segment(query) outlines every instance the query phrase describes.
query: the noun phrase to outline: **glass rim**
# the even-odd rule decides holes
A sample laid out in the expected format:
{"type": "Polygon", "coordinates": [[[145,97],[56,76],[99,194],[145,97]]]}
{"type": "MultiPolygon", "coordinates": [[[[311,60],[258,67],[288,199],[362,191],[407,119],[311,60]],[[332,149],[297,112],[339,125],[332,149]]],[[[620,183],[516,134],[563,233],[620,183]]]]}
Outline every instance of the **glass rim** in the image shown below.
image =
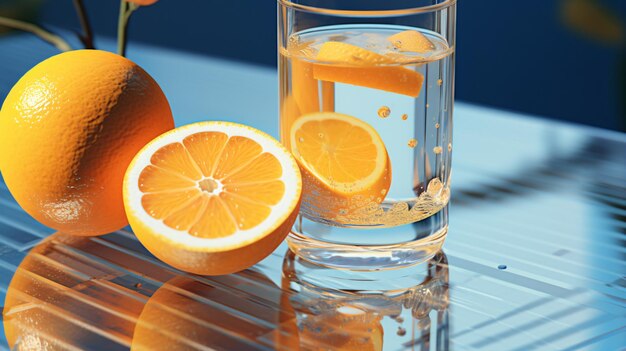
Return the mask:
{"type": "Polygon", "coordinates": [[[456,4],[457,0],[444,0],[440,3],[403,9],[375,10],[352,10],[332,9],[300,4],[296,3],[291,0],[277,0],[278,3],[286,7],[308,12],[321,14],[342,16],[363,17],[375,17],[398,16],[416,14],[420,14],[438,11],[449,7],[456,4]]]}

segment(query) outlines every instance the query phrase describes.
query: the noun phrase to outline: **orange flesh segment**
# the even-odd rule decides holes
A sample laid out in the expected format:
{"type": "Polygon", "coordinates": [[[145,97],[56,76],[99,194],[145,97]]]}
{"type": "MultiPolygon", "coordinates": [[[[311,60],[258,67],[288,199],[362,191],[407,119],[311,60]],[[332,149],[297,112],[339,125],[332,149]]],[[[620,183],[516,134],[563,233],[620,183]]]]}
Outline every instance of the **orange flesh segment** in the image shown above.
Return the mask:
{"type": "Polygon", "coordinates": [[[421,32],[413,30],[408,30],[393,35],[388,38],[392,45],[401,51],[406,52],[425,53],[434,50],[435,48],[434,44],[424,35],[421,32]]]}
{"type": "Polygon", "coordinates": [[[188,190],[180,189],[170,192],[149,193],[142,197],[142,205],[152,217],[162,219],[169,214],[178,210],[195,198],[202,194],[197,189],[191,188],[188,190]]]}
{"type": "Polygon", "coordinates": [[[269,216],[271,209],[267,206],[260,203],[251,201],[248,199],[225,192],[219,196],[222,199],[233,216],[239,228],[244,230],[252,228],[256,226],[269,216]]]}
{"type": "Polygon", "coordinates": [[[142,192],[151,192],[166,191],[172,189],[179,189],[193,187],[195,182],[181,174],[175,173],[149,164],[142,172],[139,178],[139,187],[142,192]]]}
{"type": "Polygon", "coordinates": [[[191,158],[183,145],[179,143],[173,143],[163,147],[153,154],[150,161],[154,165],[158,167],[181,175],[196,181],[202,179],[202,174],[199,168],[191,158]]]}
{"type": "Polygon", "coordinates": [[[263,153],[247,164],[236,172],[221,180],[225,184],[254,183],[278,179],[282,176],[282,168],[278,160],[272,155],[268,153],[263,153]]]}
{"type": "Polygon", "coordinates": [[[228,236],[236,231],[236,225],[224,203],[218,196],[210,196],[207,206],[204,213],[194,225],[189,230],[192,235],[197,236],[205,236],[201,233],[211,233],[211,237],[215,238],[228,236]]]}
{"type": "Polygon", "coordinates": [[[187,137],[181,142],[176,142],[163,146],[153,154],[150,160],[151,164],[142,169],[139,179],[139,188],[143,192],[142,205],[148,214],[171,228],[187,232],[192,235],[205,238],[217,238],[232,235],[238,230],[250,229],[262,223],[271,213],[271,206],[276,205],[282,198],[285,192],[285,185],[281,179],[282,167],[276,157],[263,151],[262,147],[254,140],[241,136],[230,137],[220,132],[200,132],[187,137]]]}
{"type": "Polygon", "coordinates": [[[404,67],[390,66],[380,66],[397,64],[398,62],[388,57],[347,43],[330,41],[323,44],[317,55],[316,60],[330,64],[316,64],[313,71],[313,75],[315,79],[332,82],[336,82],[377,89],[410,96],[417,97],[420,93],[424,78],[420,73],[404,67]]]}
{"type": "Polygon", "coordinates": [[[282,195],[285,191],[285,186],[282,181],[274,180],[272,181],[256,184],[241,184],[225,185],[224,188],[226,192],[233,192],[242,197],[255,200],[263,204],[271,206],[276,205],[280,200],[282,195]]]}
{"type": "Polygon", "coordinates": [[[182,141],[185,147],[193,159],[200,168],[204,176],[208,177],[212,175],[214,171],[214,168],[221,153],[229,138],[226,134],[218,132],[200,132],[187,137],[182,141]]]}
{"type": "Polygon", "coordinates": [[[228,176],[232,173],[252,162],[261,154],[262,148],[258,143],[246,137],[234,136],[229,139],[225,147],[220,160],[218,162],[213,175],[216,179],[222,179],[228,176]]]}

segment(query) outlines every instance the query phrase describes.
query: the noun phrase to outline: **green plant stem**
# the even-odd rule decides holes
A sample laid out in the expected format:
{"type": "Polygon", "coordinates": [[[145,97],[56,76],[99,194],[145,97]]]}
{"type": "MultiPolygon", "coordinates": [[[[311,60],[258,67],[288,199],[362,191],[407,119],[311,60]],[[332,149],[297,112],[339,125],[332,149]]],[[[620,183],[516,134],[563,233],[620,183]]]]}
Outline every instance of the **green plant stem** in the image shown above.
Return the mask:
{"type": "Polygon", "coordinates": [[[136,4],[127,2],[126,0],[121,0],[120,4],[120,8],[118,22],[118,40],[117,53],[122,56],[126,55],[127,36],[128,26],[129,21],[132,14],[138,7],[136,4]]]}
{"type": "Polygon", "coordinates": [[[82,34],[80,38],[83,44],[86,49],[94,49],[93,37],[93,33],[86,11],[83,0],[73,0],[74,6],[79,19],[80,24],[82,29],[82,34]]]}
{"type": "Polygon", "coordinates": [[[37,36],[43,40],[53,45],[61,51],[68,51],[72,50],[71,46],[61,37],[50,32],[34,24],[0,16],[0,26],[5,26],[11,28],[20,30],[31,33],[37,36]]]}

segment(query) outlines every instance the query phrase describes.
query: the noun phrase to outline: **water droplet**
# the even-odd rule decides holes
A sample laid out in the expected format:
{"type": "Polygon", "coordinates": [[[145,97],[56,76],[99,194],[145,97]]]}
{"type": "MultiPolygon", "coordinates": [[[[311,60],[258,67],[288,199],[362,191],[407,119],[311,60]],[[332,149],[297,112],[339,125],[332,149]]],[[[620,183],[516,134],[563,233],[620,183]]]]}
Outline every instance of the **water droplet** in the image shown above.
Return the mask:
{"type": "Polygon", "coordinates": [[[442,147],[440,146],[436,146],[433,148],[433,152],[436,154],[441,154],[442,152],[442,147]]]}
{"type": "Polygon", "coordinates": [[[414,148],[417,144],[418,143],[417,140],[412,138],[412,139],[409,140],[407,144],[410,148],[414,148]]]}
{"type": "Polygon", "coordinates": [[[448,151],[450,152],[452,149],[452,145],[450,142],[448,145],[448,151]]]}
{"type": "Polygon", "coordinates": [[[402,41],[398,40],[397,40],[393,42],[393,46],[396,48],[401,48],[402,46],[402,41]]]}
{"type": "Polygon", "coordinates": [[[507,265],[501,264],[496,267],[500,270],[505,270],[507,269],[507,265]]]}
{"type": "Polygon", "coordinates": [[[394,319],[399,323],[403,323],[404,322],[404,318],[400,316],[398,316],[394,319]]]}
{"type": "Polygon", "coordinates": [[[138,283],[140,282],[137,283],[133,286],[138,289],[142,287],[142,283],[138,283]]]}
{"type": "Polygon", "coordinates": [[[438,79],[437,82],[437,83],[440,87],[443,83],[443,80],[442,79],[438,79]]]}
{"type": "Polygon", "coordinates": [[[438,123],[436,123],[435,126],[436,129],[440,128],[440,124],[438,123]]]}
{"type": "Polygon", "coordinates": [[[402,120],[407,120],[408,118],[408,114],[403,114],[401,117],[402,120]]]}
{"type": "Polygon", "coordinates": [[[429,108],[430,105],[428,103],[424,106],[427,108],[429,108]]]}
{"type": "Polygon", "coordinates": [[[303,141],[304,143],[304,138],[303,137],[299,137],[298,141],[302,143],[303,141]]]}
{"type": "Polygon", "coordinates": [[[402,328],[403,327],[398,327],[397,334],[398,336],[402,336],[406,335],[406,329],[402,328]]]}
{"type": "Polygon", "coordinates": [[[378,116],[382,118],[388,118],[391,112],[390,108],[387,106],[383,106],[379,108],[378,112],[378,116]]]}

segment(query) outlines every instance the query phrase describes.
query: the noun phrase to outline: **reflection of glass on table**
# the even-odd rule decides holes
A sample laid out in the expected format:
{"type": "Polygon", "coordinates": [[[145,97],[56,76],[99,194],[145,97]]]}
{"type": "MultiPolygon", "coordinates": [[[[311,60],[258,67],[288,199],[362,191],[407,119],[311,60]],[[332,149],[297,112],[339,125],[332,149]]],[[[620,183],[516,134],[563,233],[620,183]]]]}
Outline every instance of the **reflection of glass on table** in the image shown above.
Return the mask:
{"type": "MultiPolygon", "coordinates": [[[[316,267],[296,257],[292,252],[288,252],[283,263],[283,290],[292,289],[289,302],[296,314],[300,339],[300,348],[306,350],[334,349],[351,350],[376,350],[414,347],[425,349],[447,350],[449,325],[448,313],[449,295],[448,284],[449,278],[447,260],[443,251],[437,254],[422,267],[422,281],[415,285],[401,288],[397,285],[403,279],[394,279],[368,282],[372,287],[391,288],[387,290],[339,290],[322,285],[326,283],[335,286],[343,284],[347,286],[354,285],[351,281],[338,281],[339,277],[334,278],[328,277],[319,279],[321,267],[316,267]],[[433,323],[436,333],[431,334],[433,323]]],[[[359,280],[359,276],[346,275],[345,278],[359,280]]],[[[407,280],[417,279],[417,276],[410,276],[407,280]]]]}

